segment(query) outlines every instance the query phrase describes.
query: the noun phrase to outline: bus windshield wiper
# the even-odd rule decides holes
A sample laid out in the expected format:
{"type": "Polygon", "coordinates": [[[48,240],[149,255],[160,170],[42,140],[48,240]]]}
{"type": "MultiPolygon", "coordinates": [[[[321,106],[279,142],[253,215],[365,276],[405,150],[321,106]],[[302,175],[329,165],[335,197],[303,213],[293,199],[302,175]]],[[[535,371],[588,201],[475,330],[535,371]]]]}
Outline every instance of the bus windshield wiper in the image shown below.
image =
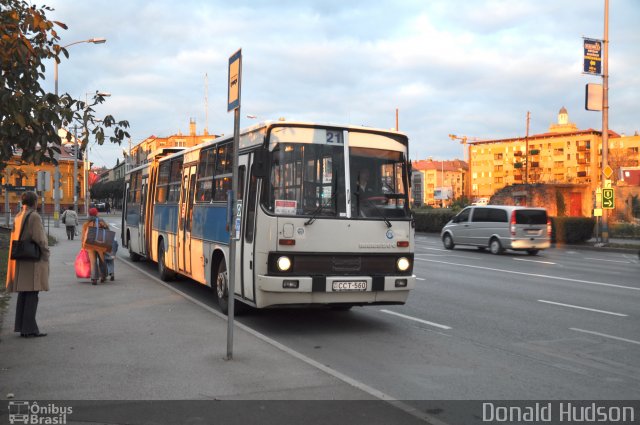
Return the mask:
{"type": "MultiPolygon", "coordinates": [[[[336,179],[333,186],[333,190],[331,195],[329,199],[325,202],[320,204],[312,213],[310,218],[303,225],[310,225],[314,223],[317,217],[326,207],[330,206],[331,202],[336,198],[337,192],[338,180],[336,179]]],[[[337,214],[337,204],[335,213],[337,214]]]]}
{"type": "Polygon", "coordinates": [[[391,222],[389,220],[385,215],[383,211],[376,205],[368,199],[364,197],[364,201],[369,205],[373,207],[378,214],[384,221],[388,228],[391,228],[392,226],[391,222]]]}

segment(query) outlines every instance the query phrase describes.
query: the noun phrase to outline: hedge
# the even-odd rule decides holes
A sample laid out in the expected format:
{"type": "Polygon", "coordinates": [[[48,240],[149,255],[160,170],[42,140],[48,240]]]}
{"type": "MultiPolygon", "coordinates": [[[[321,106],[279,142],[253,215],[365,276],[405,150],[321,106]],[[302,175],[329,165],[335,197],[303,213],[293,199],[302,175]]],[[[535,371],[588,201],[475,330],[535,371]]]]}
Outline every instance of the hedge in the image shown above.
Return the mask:
{"type": "Polygon", "coordinates": [[[421,209],[419,210],[413,210],[416,226],[416,231],[434,233],[439,233],[444,226],[455,214],[452,210],[430,209],[421,209]]]}
{"type": "Polygon", "coordinates": [[[552,225],[552,242],[557,243],[565,243],[569,244],[586,242],[593,237],[595,224],[595,219],[587,217],[550,217],[552,225]]]}

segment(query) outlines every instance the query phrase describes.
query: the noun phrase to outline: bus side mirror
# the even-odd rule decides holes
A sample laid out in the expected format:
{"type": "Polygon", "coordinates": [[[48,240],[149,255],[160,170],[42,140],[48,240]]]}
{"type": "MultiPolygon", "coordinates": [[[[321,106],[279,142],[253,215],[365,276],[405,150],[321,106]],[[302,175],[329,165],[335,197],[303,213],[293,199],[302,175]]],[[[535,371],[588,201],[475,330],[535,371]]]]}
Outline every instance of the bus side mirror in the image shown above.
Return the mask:
{"type": "Polygon", "coordinates": [[[268,175],[268,171],[269,153],[268,149],[262,148],[254,152],[254,157],[253,161],[252,170],[253,175],[257,178],[266,178],[268,175]]]}

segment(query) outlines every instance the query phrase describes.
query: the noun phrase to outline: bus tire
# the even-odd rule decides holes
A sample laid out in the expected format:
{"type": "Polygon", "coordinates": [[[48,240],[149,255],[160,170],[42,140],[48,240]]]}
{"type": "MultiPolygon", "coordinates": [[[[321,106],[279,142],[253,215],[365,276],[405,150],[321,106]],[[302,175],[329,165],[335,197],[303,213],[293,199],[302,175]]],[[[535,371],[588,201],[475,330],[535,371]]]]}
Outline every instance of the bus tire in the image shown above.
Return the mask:
{"type": "Polygon", "coordinates": [[[216,275],[216,285],[215,289],[218,302],[221,312],[226,315],[228,314],[229,299],[228,296],[228,274],[226,268],[225,260],[221,260],[219,264],[216,275]]]}
{"type": "Polygon", "coordinates": [[[164,245],[162,241],[158,245],[158,270],[159,276],[162,281],[168,281],[174,278],[174,273],[166,267],[164,245]]]}
{"type": "Polygon", "coordinates": [[[127,246],[129,253],[129,257],[132,262],[136,262],[140,261],[141,257],[137,253],[133,252],[132,247],[131,249],[131,244],[129,236],[127,236],[127,246]]]}

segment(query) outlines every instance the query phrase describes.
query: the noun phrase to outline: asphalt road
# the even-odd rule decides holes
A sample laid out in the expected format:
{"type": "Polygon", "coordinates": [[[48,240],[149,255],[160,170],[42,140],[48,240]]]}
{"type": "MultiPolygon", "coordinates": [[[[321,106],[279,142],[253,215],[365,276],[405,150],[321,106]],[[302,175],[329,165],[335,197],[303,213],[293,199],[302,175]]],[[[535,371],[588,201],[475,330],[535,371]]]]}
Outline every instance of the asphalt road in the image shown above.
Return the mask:
{"type": "MultiPolygon", "coordinates": [[[[399,400],[410,400],[417,405],[426,400],[640,399],[640,264],[636,255],[618,253],[564,249],[549,249],[536,256],[509,252],[499,256],[469,248],[446,251],[436,236],[418,235],[417,241],[415,273],[420,280],[405,306],[357,307],[346,313],[321,309],[305,310],[295,309],[253,310],[236,320],[352,379],[399,400]]],[[[174,287],[209,305],[215,306],[215,296],[210,289],[185,279],[171,283],[174,287]]],[[[150,271],[155,265],[142,262],[138,266],[150,271]]]]}

